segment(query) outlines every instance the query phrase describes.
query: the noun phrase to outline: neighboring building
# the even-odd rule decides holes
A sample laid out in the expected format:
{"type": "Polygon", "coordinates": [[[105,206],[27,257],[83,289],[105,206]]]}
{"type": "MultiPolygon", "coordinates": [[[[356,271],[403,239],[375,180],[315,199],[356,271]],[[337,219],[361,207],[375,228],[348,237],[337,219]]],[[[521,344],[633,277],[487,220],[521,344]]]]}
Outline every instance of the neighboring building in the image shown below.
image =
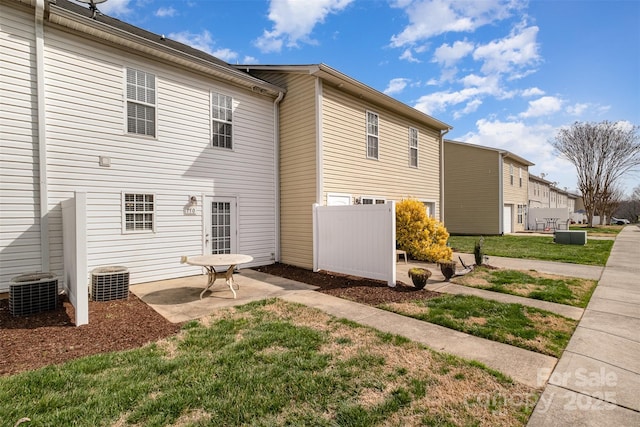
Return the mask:
{"type": "Polygon", "coordinates": [[[444,140],[444,223],[451,234],[496,235],[526,230],[529,187],[529,177],[528,168],[534,164],[508,151],[450,140],[444,140]]]}
{"type": "Polygon", "coordinates": [[[528,201],[529,208],[550,208],[550,190],[553,183],[544,179],[544,177],[539,177],[529,173],[529,186],[528,190],[529,196],[529,203],[528,201]]]}
{"type": "Polygon", "coordinates": [[[287,95],[280,105],[280,120],[281,262],[309,268],[313,268],[313,243],[312,204],[323,204],[379,203],[411,197],[424,201],[431,216],[441,216],[442,158],[442,137],[451,127],[355,80],[323,64],[293,66],[257,65],[242,65],[237,68],[287,89],[287,95]]]}
{"type": "MultiPolygon", "coordinates": [[[[95,266],[124,265],[130,269],[132,284],[201,273],[199,268],[180,265],[180,256],[204,253],[240,252],[254,256],[253,266],[272,263],[278,256],[277,132],[278,103],[285,91],[200,51],[99,14],[93,20],[89,9],[69,1],[1,0],[0,5],[1,50],[0,89],[2,127],[0,169],[0,275],[0,292],[7,290],[11,277],[27,272],[50,271],[63,280],[63,247],[61,202],[73,197],[76,190],[87,193],[86,239],[88,248],[87,275],[95,266]]],[[[428,151],[420,159],[430,163],[428,151]]],[[[437,199],[438,193],[424,195],[437,199]]]]}

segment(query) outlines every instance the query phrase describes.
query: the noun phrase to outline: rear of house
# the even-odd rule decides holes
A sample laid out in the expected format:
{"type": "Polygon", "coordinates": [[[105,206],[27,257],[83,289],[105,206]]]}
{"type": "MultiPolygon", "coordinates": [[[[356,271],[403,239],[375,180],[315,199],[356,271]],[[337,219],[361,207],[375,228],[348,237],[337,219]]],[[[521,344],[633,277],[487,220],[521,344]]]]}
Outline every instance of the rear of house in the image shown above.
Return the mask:
{"type": "Polygon", "coordinates": [[[180,265],[179,256],[206,253],[242,252],[254,257],[253,265],[273,263],[277,255],[276,123],[277,103],[283,90],[240,71],[213,57],[103,15],[91,20],[89,9],[63,0],[44,2],[44,10],[34,0],[0,2],[2,35],[0,46],[3,56],[2,76],[3,119],[1,172],[2,210],[0,292],[7,290],[12,277],[26,272],[49,271],[62,278],[65,269],[61,203],[80,192],[87,196],[86,232],[88,273],[97,266],[122,265],[129,268],[132,284],[199,273],[201,269],[180,265]]]}
{"type": "Polygon", "coordinates": [[[287,95],[281,104],[280,125],[281,251],[281,262],[309,268],[313,268],[313,238],[312,205],[316,203],[324,205],[374,204],[411,197],[423,201],[430,215],[437,217],[441,216],[441,169],[442,135],[451,127],[393,99],[323,64],[292,66],[237,66],[256,76],[287,89],[287,95]]]}
{"type": "Polygon", "coordinates": [[[444,223],[450,233],[455,234],[484,235],[497,235],[525,230],[526,226],[526,216],[528,197],[528,167],[534,164],[507,151],[455,141],[444,140],[444,223]]]}

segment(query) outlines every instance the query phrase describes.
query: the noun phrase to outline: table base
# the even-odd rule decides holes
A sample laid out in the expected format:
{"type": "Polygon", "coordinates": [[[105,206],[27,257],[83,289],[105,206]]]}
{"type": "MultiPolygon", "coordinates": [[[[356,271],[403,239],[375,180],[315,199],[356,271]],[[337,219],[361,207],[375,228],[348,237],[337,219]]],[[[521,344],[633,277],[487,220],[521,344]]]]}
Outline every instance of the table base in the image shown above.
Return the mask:
{"type": "MultiPolygon", "coordinates": [[[[223,274],[216,271],[215,267],[211,266],[206,266],[204,267],[207,271],[208,277],[208,282],[204,290],[200,294],[200,299],[202,299],[204,294],[214,283],[217,278],[223,274]]],[[[233,286],[234,286],[235,282],[233,276],[235,265],[231,265],[224,274],[226,284],[228,285],[234,296],[234,300],[237,296],[233,286]]],[[[236,285],[238,288],[239,290],[239,285],[236,285]]]]}

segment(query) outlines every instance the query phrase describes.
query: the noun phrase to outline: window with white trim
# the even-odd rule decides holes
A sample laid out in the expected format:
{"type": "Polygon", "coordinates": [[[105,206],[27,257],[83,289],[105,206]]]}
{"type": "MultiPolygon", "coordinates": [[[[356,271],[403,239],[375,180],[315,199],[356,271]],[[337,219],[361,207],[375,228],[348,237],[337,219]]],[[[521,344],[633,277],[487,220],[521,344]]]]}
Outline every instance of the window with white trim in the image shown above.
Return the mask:
{"type": "Polygon", "coordinates": [[[362,196],[360,202],[361,200],[361,204],[384,204],[386,203],[386,199],[380,197],[370,196],[362,196]]]}
{"type": "Polygon", "coordinates": [[[378,114],[371,112],[367,111],[367,158],[378,159],[379,151],[379,118],[378,114]]]}
{"type": "Polygon", "coordinates": [[[126,75],[127,118],[127,132],[134,134],[145,135],[155,137],[156,133],[156,80],[155,75],[131,68],[126,68],[126,75]]]}
{"type": "Polygon", "coordinates": [[[519,205],[521,204],[517,205],[517,223],[520,224],[524,224],[525,206],[526,205],[519,205]]]}
{"type": "Polygon", "coordinates": [[[514,170],[513,165],[509,165],[510,183],[510,185],[514,186],[514,170]]]}
{"type": "Polygon", "coordinates": [[[212,145],[215,147],[219,147],[228,149],[232,149],[232,127],[233,115],[232,111],[233,103],[233,98],[229,96],[213,92],[211,95],[212,98],[211,103],[212,107],[211,111],[212,129],[212,145]]]}
{"type": "Polygon", "coordinates": [[[426,209],[427,216],[433,218],[435,217],[435,202],[423,202],[424,205],[426,209]]]}
{"type": "Polygon", "coordinates": [[[123,232],[127,233],[134,232],[153,232],[155,229],[155,198],[154,194],[131,193],[123,193],[123,232]]]}
{"type": "Polygon", "coordinates": [[[409,163],[410,167],[418,167],[418,130],[410,127],[409,130],[409,163]]]}
{"type": "Polygon", "coordinates": [[[522,177],[522,168],[519,167],[519,187],[522,187],[523,182],[522,177]]]}

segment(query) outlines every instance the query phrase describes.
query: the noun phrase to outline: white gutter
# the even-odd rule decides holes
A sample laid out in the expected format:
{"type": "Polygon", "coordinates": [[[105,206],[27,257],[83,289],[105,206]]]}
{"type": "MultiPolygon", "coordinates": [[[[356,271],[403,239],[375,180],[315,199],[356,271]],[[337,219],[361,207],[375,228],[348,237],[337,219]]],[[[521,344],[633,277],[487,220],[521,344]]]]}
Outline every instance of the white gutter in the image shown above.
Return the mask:
{"type": "Polygon", "coordinates": [[[280,166],[279,158],[280,150],[280,145],[279,141],[280,137],[279,126],[279,105],[284,96],[284,92],[280,91],[278,96],[274,101],[274,144],[275,160],[274,164],[275,188],[275,220],[276,225],[275,236],[275,248],[274,261],[279,262],[281,254],[280,241],[280,178],[279,174],[280,166]]]}
{"type": "Polygon", "coordinates": [[[37,123],[38,135],[39,177],[40,242],[41,262],[41,270],[47,273],[50,269],[49,250],[48,198],[47,173],[47,152],[45,118],[45,98],[44,53],[44,26],[45,0],[36,0],[35,9],[35,24],[36,54],[35,59],[36,63],[37,109],[38,125],[37,123]]]}
{"type": "Polygon", "coordinates": [[[504,173],[503,169],[504,153],[506,152],[500,152],[498,159],[499,183],[499,229],[500,235],[504,235],[504,173]]]}
{"type": "Polygon", "coordinates": [[[440,222],[444,223],[444,194],[445,188],[444,175],[445,171],[444,158],[444,136],[453,128],[449,128],[440,132],[440,172],[439,176],[440,182],[440,216],[439,214],[440,222]]]}

